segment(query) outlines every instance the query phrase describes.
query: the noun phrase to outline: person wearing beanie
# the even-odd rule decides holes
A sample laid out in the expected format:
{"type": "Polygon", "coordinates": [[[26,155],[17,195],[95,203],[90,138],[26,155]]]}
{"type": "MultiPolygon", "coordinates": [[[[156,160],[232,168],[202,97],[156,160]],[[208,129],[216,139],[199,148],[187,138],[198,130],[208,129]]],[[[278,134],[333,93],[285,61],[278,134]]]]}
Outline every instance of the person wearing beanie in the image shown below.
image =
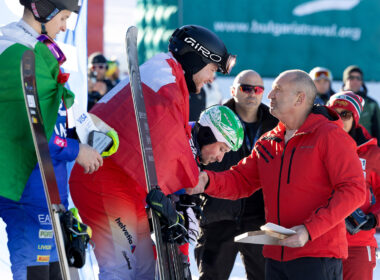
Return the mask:
{"type": "Polygon", "coordinates": [[[314,103],[317,104],[321,105],[325,105],[328,101],[331,95],[335,93],[332,89],[332,87],[331,87],[333,79],[331,71],[329,69],[322,67],[316,67],[311,70],[309,74],[313,81],[317,89],[317,95],[314,103]]]}
{"type": "Polygon", "coordinates": [[[365,128],[359,124],[360,115],[363,113],[363,107],[364,99],[350,91],[346,91],[337,93],[330,98],[328,106],[337,112],[340,116],[344,125],[344,129],[355,141],[357,145],[357,152],[362,164],[363,171],[366,182],[366,200],[362,206],[354,212],[346,219],[348,247],[348,258],[343,261],[343,280],[356,280],[358,279],[369,280],[373,279],[373,270],[376,265],[376,249],[378,245],[374,236],[375,232],[375,228],[379,225],[380,213],[380,149],[377,145],[377,139],[369,135],[365,128]]]}
{"type": "Polygon", "coordinates": [[[89,56],[88,61],[88,110],[90,110],[106,93],[110,91],[113,87],[112,81],[106,77],[106,73],[108,69],[108,65],[107,60],[104,55],[99,52],[95,52],[89,56]]]}
{"type": "Polygon", "coordinates": [[[365,103],[360,119],[360,124],[364,126],[370,134],[378,140],[378,145],[380,145],[380,109],[378,103],[372,98],[368,96],[367,88],[364,82],[364,76],[363,71],[357,65],[352,65],[347,67],[344,71],[343,76],[343,83],[342,90],[349,90],[360,96],[364,99],[365,103]]]}

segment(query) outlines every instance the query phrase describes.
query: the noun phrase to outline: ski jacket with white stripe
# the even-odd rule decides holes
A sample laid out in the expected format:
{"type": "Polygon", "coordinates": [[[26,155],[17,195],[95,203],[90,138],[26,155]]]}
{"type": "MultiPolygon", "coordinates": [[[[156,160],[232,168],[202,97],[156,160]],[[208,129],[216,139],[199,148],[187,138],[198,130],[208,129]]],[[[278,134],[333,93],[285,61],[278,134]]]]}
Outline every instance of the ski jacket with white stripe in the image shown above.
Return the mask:
{"type": "Polygon", "coordinates": [[[278,126],[261,137],[257,142],[251,155],[242,160],[228,171],[220,173],[207,172],[210,179],[209,185],[205,192],[210,195],[222,198],[235,199],[248,196],[262,187],[264,198],[266,221],[281,225],[287,228],[304,224],[309,233],[310,240],[303,247],[297,248],[265,245],[263,252],[265,257],[280,261],[287,261],[302,257],[323,257],[346,258],[348,254],[347,249],[346,229],[344,219],[364,202],[365,184],[361,164],[357,155],[355,142],[342,128],[342,123],[335,112],[323,106],[314,107],[303,124],[288,142],[284,142],[285,126],[280,122],[278,126]]]}
{"type": "MultiPolygon", "coordinates": [[[[167,195],[175,192],[182,188],[191,188],[197,184],[199,172],[189,142],[191,138],[191,128],[189,124],[189,95],[182,67],[170,53],[160,53],[149,60],[140,67],[142,86],[154,156],[158,182],[163,192],[167,195]]],[[[120,143],[118,152],[105,160],[105,165],[109,159],[115,163],[144,190],[147,190],[138,134],[131,93],[129,77],[118,84],[97,103],[91,111],[118,132],[120,143]]]]}

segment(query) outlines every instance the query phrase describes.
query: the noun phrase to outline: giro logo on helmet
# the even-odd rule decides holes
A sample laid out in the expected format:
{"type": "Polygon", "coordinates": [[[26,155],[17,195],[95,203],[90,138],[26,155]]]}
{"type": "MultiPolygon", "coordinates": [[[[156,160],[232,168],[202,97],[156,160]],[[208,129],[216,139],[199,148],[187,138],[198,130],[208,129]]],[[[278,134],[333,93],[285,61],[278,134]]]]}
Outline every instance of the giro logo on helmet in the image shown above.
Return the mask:
{"type": "Polygon", "coordinates": [[[196,41],[194,38],[190,37],[186,37],[184,40],[184,42],[185,42],[191,46],[193,48],[199,52],[205,57],[217,63],[221,62],[222,58],[218,55],[213,53],[209,50],[196,41]]]}

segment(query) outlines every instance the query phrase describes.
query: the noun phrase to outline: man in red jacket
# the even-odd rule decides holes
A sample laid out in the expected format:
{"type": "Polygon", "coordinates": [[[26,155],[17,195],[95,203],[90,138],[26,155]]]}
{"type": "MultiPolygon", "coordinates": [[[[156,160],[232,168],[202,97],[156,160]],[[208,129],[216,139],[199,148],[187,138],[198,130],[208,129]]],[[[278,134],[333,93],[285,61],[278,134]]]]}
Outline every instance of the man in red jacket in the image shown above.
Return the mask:
{"type": "Polygon", "coordinates": [[[272,90],[269,94],[271,114],[281,120],[278,126],[261,137],[256,143],[252,154],[227,171],[216,173],[208,171],[201,173],[198,185],[193,189],[188,189],[189,194],[201,192],[206,188],[205,193],[219,198],[234,199],[248,196],[260,188],[263,190],[266,218],[267,222],[278,224],[297,232],[293,235],[279,242],[281,246],[265,245],[263,251],[266,261],[266,279],[287,279],[291,280],[306,279],[342,279],[342,259],[347,258],[347,243],[344,219],[365,201],[365,183],[354,141],[343,130],[341,121],[335,112],[323,106],[313,107],[317,89],[308,74],[300,70],[290,70],[282,73],[275,79],[272,90]]]}
{"type": "MultiPolygon", "coordinates": [[[[117,85],[100,100],[90,111],[118,131],[120,145],[117,153],[105,159],[102,172],[96,175],[83,173],[78,166],[73,167],[70,180],[70,188],[74,203],[80,211],[83,221],[91,226],[96,247],[95,252],[100,268],[99,279],[154,279],[155,263],[154,252],[145,207],[145,201],[147,189],[130,87],[128,77],[117,85]]],[[[157,54],[140,67],[142,85],[156,168],[158,184],[165,195],[171,194],[183,188],[191,188],[197,184],[199,171],[190,146],[191,130],[189,123],[189,91],[198,93],[204,84],[211,82],[216,71],[228,74],[234,64],[235,57],[229,54],[223,42],[211,31],[200,26],[188,25],[177,29],[170,38],[169,52],[157,54]]]]}

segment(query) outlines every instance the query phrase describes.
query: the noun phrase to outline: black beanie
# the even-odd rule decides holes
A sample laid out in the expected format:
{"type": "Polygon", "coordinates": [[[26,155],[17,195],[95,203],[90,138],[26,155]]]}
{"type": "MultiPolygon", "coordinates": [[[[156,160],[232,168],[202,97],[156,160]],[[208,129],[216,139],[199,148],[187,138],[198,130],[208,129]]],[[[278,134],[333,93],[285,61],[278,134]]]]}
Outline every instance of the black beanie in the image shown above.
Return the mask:
{"type": "Polygon", "coordinates": [[[211,144],[217,142],[217,140],[214,135],[210,127],[203,126],[198,123],[196,123],[194,128],[196,129],[196,140],[198,144],[200,149],[202,149],[203,146],[211,144]]]}

